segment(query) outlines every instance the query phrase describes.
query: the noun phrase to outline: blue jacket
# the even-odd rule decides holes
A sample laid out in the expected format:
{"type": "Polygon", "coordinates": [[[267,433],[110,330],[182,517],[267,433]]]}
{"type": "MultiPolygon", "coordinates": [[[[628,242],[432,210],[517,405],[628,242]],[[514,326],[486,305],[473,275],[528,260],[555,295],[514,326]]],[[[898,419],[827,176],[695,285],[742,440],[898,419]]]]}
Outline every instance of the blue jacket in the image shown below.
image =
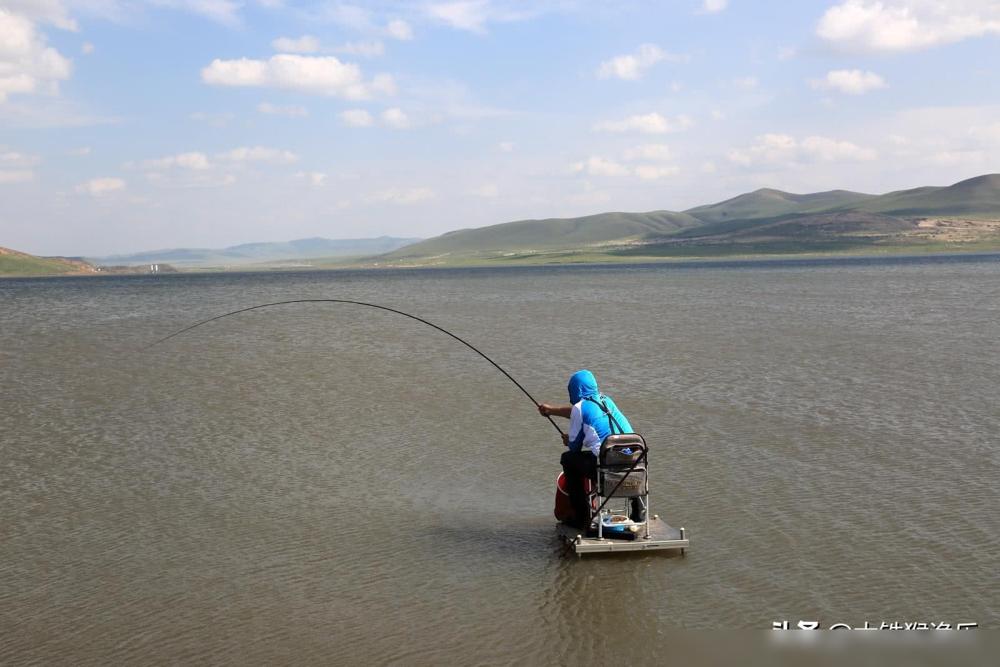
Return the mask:
{"type": "Polygon", "coordinates": [[[573,451],[590,450],[595,456],[599,455],[600,445],[607,436],[613,433],[632,433],[633,429],[627,419],[620,411],[611,398],[600,394],[596,379],[589,370],[580,370],[572,375],[568,384],[568,390],[570,401],[573,407],[570,418],[569,439],[569,450],[573,451]],[[604,403],[613,420],[611,420],[598,403],[604,403]]]}

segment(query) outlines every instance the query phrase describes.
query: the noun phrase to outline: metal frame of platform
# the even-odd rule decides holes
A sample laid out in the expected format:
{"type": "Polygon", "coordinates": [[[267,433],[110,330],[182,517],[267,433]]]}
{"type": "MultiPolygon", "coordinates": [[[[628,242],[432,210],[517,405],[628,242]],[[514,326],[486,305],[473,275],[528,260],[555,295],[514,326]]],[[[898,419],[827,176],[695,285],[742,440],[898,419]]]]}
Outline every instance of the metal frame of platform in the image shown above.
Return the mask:
{"type": "Polygon", "coordinates": [[[607,538],[585,537],[579,529],[561,523],[557,525],[557,531],[561,539],[579,556],[586,553],[627,552],[661,550],[680,550],[682,555],[690,544],[684,527],[673,528],[655,515],[649,519],[649,536],[638,535],[634,540],[607,538]]]}

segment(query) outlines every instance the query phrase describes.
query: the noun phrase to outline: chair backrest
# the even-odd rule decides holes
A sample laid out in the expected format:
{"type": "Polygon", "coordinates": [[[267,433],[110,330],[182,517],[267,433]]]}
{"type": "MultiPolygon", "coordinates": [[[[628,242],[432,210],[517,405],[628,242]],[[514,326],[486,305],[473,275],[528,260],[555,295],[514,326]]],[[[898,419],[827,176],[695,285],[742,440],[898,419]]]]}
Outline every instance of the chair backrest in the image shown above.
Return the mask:
{"type": "MultiPolygon", "coordinates": [[[[613,434],[606,437],[601,445],[598,461],[598,467],[612,469],[630,467],[647,453],[647,446],[642,436],[636,433],[629,434],[613,434]]],[[[638,465],[643,466],[644,462],[638,465]]]]}
{"type": "Polygon", "coordinates": [[[646,464],[647,446],[641,434],[610,434],[602,443],[597,465],[598,475],[598,492],[603,498],[608,496],[629,498],[644,496],[647,492],[646,464]]]}

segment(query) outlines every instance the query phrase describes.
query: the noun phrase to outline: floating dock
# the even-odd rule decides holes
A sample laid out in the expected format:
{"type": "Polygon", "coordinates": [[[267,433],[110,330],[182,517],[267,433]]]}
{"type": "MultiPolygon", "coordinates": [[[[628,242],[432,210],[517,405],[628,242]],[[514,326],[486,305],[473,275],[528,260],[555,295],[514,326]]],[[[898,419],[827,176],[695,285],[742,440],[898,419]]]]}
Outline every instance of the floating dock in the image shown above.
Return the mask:
{"type": "Polygon", "coordinates": [[[649,538],[645,537],[643,528],[632,540],[625,539],[588,537],[583,534],[581,530],[561,523],[556,526],[561,539],[579,555],[590,553],[625,552],[663,550],[680,550],[682,555],[690,543],[684,528],[673,528],[655,515],[649,520],[649,538]]]}

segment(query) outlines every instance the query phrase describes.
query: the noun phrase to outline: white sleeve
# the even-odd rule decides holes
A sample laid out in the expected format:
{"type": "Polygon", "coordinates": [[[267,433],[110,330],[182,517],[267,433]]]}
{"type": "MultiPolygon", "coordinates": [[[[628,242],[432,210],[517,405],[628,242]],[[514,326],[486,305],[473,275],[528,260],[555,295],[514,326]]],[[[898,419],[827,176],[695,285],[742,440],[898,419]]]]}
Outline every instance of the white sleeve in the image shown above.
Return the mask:
{"type": "Polygon", "coordinates": [[[577,439],[580,435],[583,425],[581,408],[579,402],[578,404],[573,405],[571,410],[569,427],[568,432],[569,442],[571,443],[577,439]]]}

